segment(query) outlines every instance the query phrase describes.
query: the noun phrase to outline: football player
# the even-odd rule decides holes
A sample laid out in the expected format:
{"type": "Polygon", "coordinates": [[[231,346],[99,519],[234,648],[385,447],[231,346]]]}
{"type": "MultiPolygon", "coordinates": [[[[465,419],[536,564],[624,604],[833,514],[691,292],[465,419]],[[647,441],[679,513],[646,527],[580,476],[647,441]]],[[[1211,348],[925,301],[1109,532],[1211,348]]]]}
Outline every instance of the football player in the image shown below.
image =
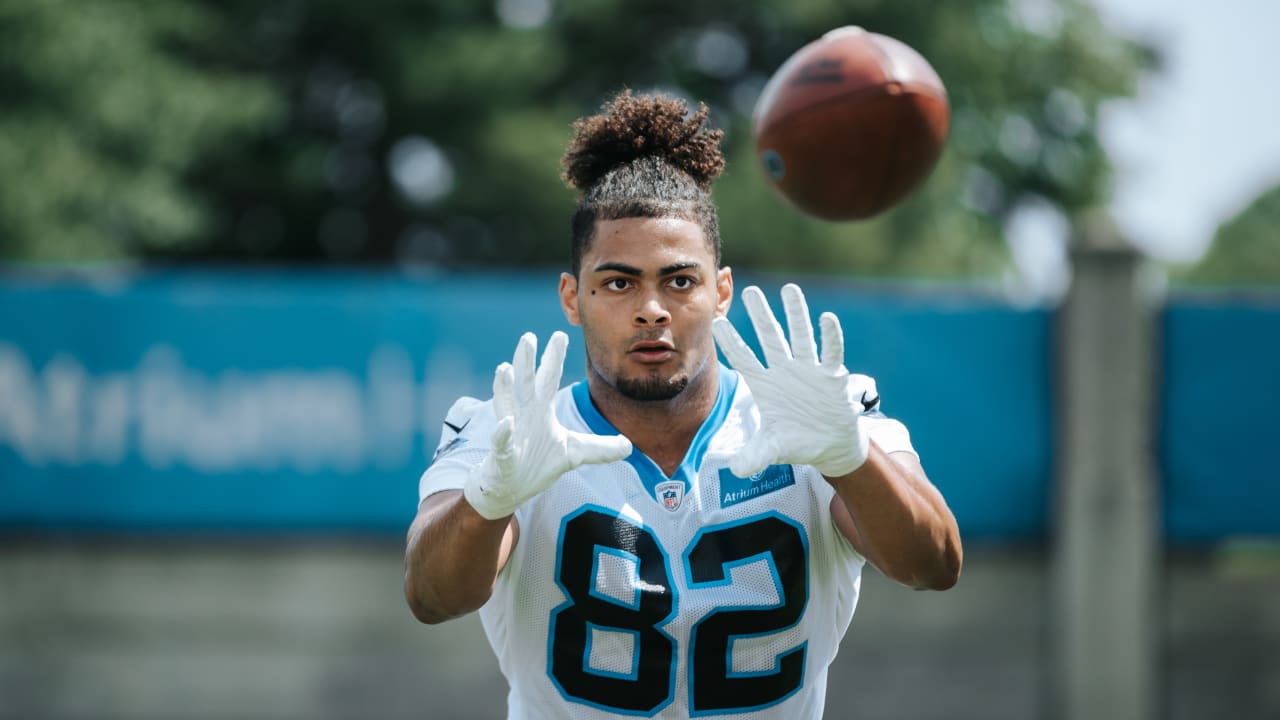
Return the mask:
{"type": "Polygon", "coordinates": [[[902,424],[883,415],[873,379],[845,369],[842,328],[833,313],[821,315],[817,337],[800,287],[781,288],[785,333],[759,288],[741,293],[764,354],[762,363],[725,318],[735,293],[731,270],[721,266],[718,221],[709,189],[723,167],[719,132],[706,127],[707,108],[690,113],[683,101],[622,92],[597,115],[578,121],[565,160],[565,179],[581,193],[572,224],[571,269],[560,277],[559,296],[567,320],[583,329],[587,378],[560,388],[567,336],[556,331],[538,361],[535,336],[521,337],[512,361],[497,367],[491,401],[462,398],[449,410],[436,458],[420,479],[420,507],[407,538],[405,593],[416,618],[433,624],[477,610],[507,681],[509,718],[679,717],[821,718],[829,665],[854,612],[864,563],[913,588],[947,589],[957,581],[962,547],[954,517],[924,471],[902,424]],[[717,343],[734,369],[718,363],[717,343]]]}

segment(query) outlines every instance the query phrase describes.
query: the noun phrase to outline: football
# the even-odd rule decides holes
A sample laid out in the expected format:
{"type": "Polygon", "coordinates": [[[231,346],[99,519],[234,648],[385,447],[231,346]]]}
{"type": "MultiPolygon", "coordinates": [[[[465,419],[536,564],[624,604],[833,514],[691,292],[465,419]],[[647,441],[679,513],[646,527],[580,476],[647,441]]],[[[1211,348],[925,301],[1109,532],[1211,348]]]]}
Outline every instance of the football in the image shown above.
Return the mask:
{"type": "Polygon", "coordinates": [[[893,38],[852,26],[833,30],[795,52],[768,80],[752,113],[757,158],[769,182],[800,211],[827,221],[864,220],[887,210],[909,195],[928,176],[941,154],[949,130],[950,110],[945,86],[931,65],[916,50],[893,38]]]}

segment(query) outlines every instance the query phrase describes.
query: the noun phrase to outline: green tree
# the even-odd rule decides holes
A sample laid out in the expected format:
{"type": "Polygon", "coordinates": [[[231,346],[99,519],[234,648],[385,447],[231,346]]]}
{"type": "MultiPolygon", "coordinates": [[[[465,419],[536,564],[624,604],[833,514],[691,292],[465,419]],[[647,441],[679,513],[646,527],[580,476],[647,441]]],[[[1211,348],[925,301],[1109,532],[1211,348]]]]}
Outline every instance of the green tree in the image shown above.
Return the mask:
{"type": "MultiPolygon", "coordinates": [[[[106,150],[86,155],[84,174],[114,168],[100,184],[100,202],[80,208],[79,240],[60,256],[105,255],[104,246],[152,258],[372,262],[403,261],[436,266],[564,264],[571,192],[558,181],[559,161],[573,118],[593,111],[617,89],[660,90],[709,102],[715,123],[726,129],[727,172],[717,186],[729,261],[736,265],[834,272],[963,276],[993,273],[1006,264],[1002,224],[1018,206],[1031,199],[1047,200],[1069,219],[1107,200],[1110,168],[1095,131],[1099,104],[1131,94],[1141,72],[1155,63],[1151,49],[1112,34],[1082,0],[1036,3],[1005,0],[824,0],[703,2],[595,0],[393,0],[372,6],[335,0],[119,2],[89,6],[133,9],[131,21],[91,53],[141,102],[113,128],[139,148],[122,160],[106,150]],[[903,205],[870,222],[830,224],[802,217],[766,187],[753,155],[749,111],[764,81],[791,53],[833,27],[855,24],[902,39],[928,57],[948,86],[953,112],[952,138],[931,179],[903,205]],[[166,105],[172,79],[182,86],[184,117],[166,105]],[[167,135],[168,154],[154,155],[145,140],[157,132],[167,135]],[[131,196],[111,192],[119,183],[141,185],[131,196]],[[131,207],[132,222],[110,222],[131,207]]],[[[45,60],[34,65],[9,44],[0,50],[0,81],[19,76],[36,102],[20,103],[10,121],[35,134],[51,122],[82,143],[103,120],[103,107],[67,104],[91,87],[83,69],[62,56],[53,27],[86,5],[58,1],[10,15],[10,24],[45,60]]],[[[70,216],[57,208],[8,226],[10,257],[32,257],[70,216]]],[[[19,168],[41,163],[50,146],[23,140],[24,158],[0,166],[9,178],[19,168]]],[[[50,169],[30,184],[29,196],[69,185],[66,170],[50,169]]],[[[0,208],[8,218],[17,190],[0,187],[0,208]]]]}
{"type": "Polygon", "coordinates": [[[0,257],[55,261],[112,258],[151,254],[175,247],[203,248],[218,199],[205,196],[187,175],[203,157],[229,144],[242,142],[276,120],[284,108],[280,98],[266,82],[237,72],[219,57],[219,48],[233,32],[222,17],[195,4],[134,1],[89,2],[85,1],[0,2],[0,106],[0,231],[0,257]]]}
{"type": "Polygon", "coordinates": [[[1196,264],[1174,273],[1174,279],[1181,284],[1206,285],[1280,285],[1280,184],[1263,193],[1238,214],[1218,228],[1208,251],[1196,264]]]}

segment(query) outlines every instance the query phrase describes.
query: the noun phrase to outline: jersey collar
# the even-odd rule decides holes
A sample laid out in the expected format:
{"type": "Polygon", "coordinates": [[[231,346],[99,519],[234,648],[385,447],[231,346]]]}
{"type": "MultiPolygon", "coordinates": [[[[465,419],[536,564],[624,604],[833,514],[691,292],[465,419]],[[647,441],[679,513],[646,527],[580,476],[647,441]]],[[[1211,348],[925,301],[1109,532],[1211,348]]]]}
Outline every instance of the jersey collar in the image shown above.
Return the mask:
{"type": "MultiPolygon", "coordinates": [[[[636,471],[652,498],[658,483],[674,480],[682,482],[687,493],[700,468],[711,439],[723,424],[733,403],[738,383],[738,373],[720,363],[719,370],[719,387],[714,405],[693,439],[684,459],[670,478],[646,455],[636,448],[626,460],[636,471]]],[[[572,386],[572,394],[578,411],[591,431],[598,435],[619,435],[619,431],[597,410],[590,397],[588,384],[585,379],[572,386]]]]}

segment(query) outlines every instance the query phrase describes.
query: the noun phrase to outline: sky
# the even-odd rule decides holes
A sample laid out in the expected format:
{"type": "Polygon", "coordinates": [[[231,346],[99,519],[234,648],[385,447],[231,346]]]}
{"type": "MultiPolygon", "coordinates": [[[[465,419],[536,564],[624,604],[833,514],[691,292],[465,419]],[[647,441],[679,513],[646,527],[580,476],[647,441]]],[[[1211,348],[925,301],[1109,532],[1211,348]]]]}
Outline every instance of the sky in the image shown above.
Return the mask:
{"type": "Polygon", "coordinates": [[[1116,190],[1111,209],[1123,234],[1156,258],[1178,262],[1194,261],[1204,252],[1218,226],[1234,216],[1260,194],[1280,183],[1280,34],[1280,0],[1093,0],[1105,21],[1121,34],[1152,39],[1165,53],[1165,70],[1145,81],[1136,100],[1107,107],[1100,120],[1101,135],[1116,165],[1116,190]]]}
{"type": "MultiPolygon", "coordinates": [[[[1100,111],[1098,131],[1114,165],[1115,183],[1109,210],[1123,236],[1150,257],[1173,264],[1189,265],[1204,255],[1218,227],[1235,216],[1261,194],[1280,183],[1280,69],[1280,0],[1091,0],[1106,23],[1119,34],[1149,41],[1161,50],[1164,65],[1144,79],[1135,98],[1110,103],[1100,111]]],[[[1015,211],[1005,232],[1015,266],[1005,283],[1011,297],[1032,301],[1060,298],[1071,282],[1066,244],[1070,229],[1064,217],[1046,202],[1026,204],[1015,211]]],[[[1052,0],[1022,0],[1019,6],[1031,19],[1052,14],[1052,0]]]]}

